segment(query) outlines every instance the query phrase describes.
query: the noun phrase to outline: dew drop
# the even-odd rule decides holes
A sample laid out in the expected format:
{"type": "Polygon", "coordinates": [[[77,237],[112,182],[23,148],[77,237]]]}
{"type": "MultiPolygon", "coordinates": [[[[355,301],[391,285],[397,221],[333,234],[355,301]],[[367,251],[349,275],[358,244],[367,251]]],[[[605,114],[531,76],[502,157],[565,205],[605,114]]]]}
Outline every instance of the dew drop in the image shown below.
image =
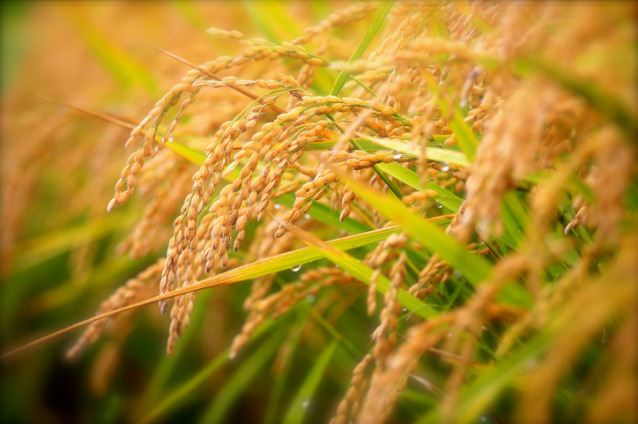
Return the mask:
{"type": "Polygon", "coordinates": [[[438,202],[437,201],[436,207],[440,209],[442,208],[442,205],[438,202]]]}
{"type": "Polygon", "coordinates": [[[304,217],[306,219],[311,219],[311,216],[309,214],[305,214],[304,217]]]}
{"type": "Polygon", "coordinates": [[[302,403],[302,407],[306,408],[307,407],[309,406],[309,402],[308,400],[304,400],[302,403]]]}
{"type": "Polygon", "coordinates": [[[174,140],[175,139],[171,136],[169,136],[168,140],[169,142],[173,142],[174,140]]]}
{"type": "Polygon", "coordinates": [[[274,208],[277,210],[281,208],[281,205],[279,204],[274,204],[274,208]]]}
{"type": "Polygon", "coordinates": [[[298,272],[301,268],[301,265],[297,265],[293,267],[290,269],[294,272],[298,272]]]}
{"type": "Polygon", "coordinates": [[[450,168],[449,164],[446,163],[445,162],[441,168],[441,172],[442,171],[446,172],[450,170],[450,168]]]}
{"type": "Polygon", "coordinates": [[[401,153],[397,153],[399,154],[396,154],[392,157],[396,160],[401,159],[402,157],[401,153]]]}

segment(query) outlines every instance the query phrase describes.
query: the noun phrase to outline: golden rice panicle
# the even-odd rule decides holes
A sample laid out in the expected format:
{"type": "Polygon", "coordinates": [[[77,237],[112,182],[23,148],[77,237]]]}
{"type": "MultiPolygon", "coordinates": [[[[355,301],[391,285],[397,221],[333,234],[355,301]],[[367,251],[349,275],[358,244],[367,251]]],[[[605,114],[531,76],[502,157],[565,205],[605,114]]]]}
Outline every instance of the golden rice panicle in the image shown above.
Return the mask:
{"type": "MultiPolygon", "coordinates": [[[[337,180],[337,175],[332,169],[326,169],[315,177],[312,181],[304,184],[300,189],[295,192],[295,201],[292,208],[285,217],[288,221],[295,221],[308,211],[314,202],[320,199],[329,185],[337,180]]],[[[276,239],[286,233],[284,226],[280,226],[275,234],[276,239]]],[[[263,205],[263,200],[258,213],[262,213],[267,205],[263,205]]]]}
{"type": "Polygon", "coordinates": [[[374,332],[372,336],[375,341],[373,352],[373,356],[376,364],[375,373],[384,367],[387,357],[396,343],[396,336],[395,332],[398,326],[398,319],[397,315],[401,312],[401,306],[397,298],[399,289],[405,276],[405,262],[407,257],[405,252],[400,252],[397,262],[393,264],[390,274],[391,276],[391,282],[390,287],[384,297],[384,307],[381,313],[381,323],[374,332]]]}
{"type": "MultiPolygon", "coordinates": [[[[290,249],[292,245],[293,238],[289,235],[274,239],[272,235],[276,232],[280,224],[276,221],[272,220],[263,225],[258,227],[255,237],[255,242],[250,246],[249,254],[258,260],[282,253],[290,249]]],[[[254,304],[265,297],[270,289],[274,281],[274,275],[270,274],[256,279],[251,286],[250,293],[243,303],[244,310],[251,310],[254,304]]]]}
{"type": "Polygon", "coordinates": [[[445,325],[454,319],[453,315],[447,314],[414,326],[408,332],[406,342],[402,344],[386,359],[384,368],[375,370],[372,376],[369,389],[366,394],[356,420],[358,422],[383,422],[391,412],[398,395],[399,390],[405,382],[408,373],[416,368],[418,359],[422,353],[433,347],[443,339],[447,333],[445,325]]]}
{"type": "MultiPolygon", "coordinates": [[[[129,198],[133,191],[136,183],[136,177],[143,166],[145,158],[152,158],[160,150],[184,115],[186,108],[192,104],[202,86],[195,83],[206,74],[214,74],[219,71],[244,64],[249,60],[260,60],[285,56],[301,60],[316,66],[326,66],[322,60],[311,57],[306,53],[288,43],[285,48],[277,45],[259,46],[252,46],[235,58],[227,57],[221,57],[200,66],[187,72],[182,81],[171,88],[154,107],[138,126],[133,129],[125,145],[130,146],[140,135],[144,135],[144,140],[136,152],[131,155],[115,187],[115,195],[109,203],[108,210],[112,209],[115,204],[122,204],[129,198]],[[178,112],[163,136],[158,139],[157,132],[160,124],[168,112],[179,100],[183,93],[189,93],[190,97],[185,100],[179,105],[178,112]]],[[[280,87],[280,83],[276,82],[253,82],[255,84],[267,87],[274,85],[280,87]]],[[[228,77],[227,84],[231,84],[235,77],[228,77]]]]}
{"type": "MultiPolygon", "coordinates": [[[[185,199],[181,215],[174,221],[174,234],[168,244],[166,266],[160,282],[160,294],[164,294],[172,290],[176,280],[185,279],[180,272],[189,268],[182,266],[178,268],[178,264],[192,263],[192,251],[197,245],[197,220],[205,205],[209,200],[214,190],[221,180],[222,174],[231,157],[233,142],[238,136],[253,127],[259,113],[263,112],[268,106],[257,105],[252,108],[241,119],[225,122],[216,133],[212,141],[206,149],[206,157],[204,163],[193,176],[193,190],[185,199]]],[[[220,250],[216,258],[221,258],[225,262],[229,261],[226,254],[220,250]]],[[[160,302],[160,308],[165,312],[166,302],[160,302]]],[[[215,203],[210,208],[221,208],[221,203],[215,203]]],[[[206,269],[211,270],[215,264],[209,263],[206,269]]],[[[226,190],[230,190],[233,186],[228,186],[226,190]]]]}
{"type": "Polygon", "coordinates": [[[594,155],[595,164],[587,177],[587,181],[595,193],[595,203],[590,211],[589,222],[597,227],[599,240],[609,245],[616,245],[619,241],[619,225],[626,214],[623,207],[623,199],[632,178],[636,176],[638,159],[638,151],[635,144],[627,143],[615,128],[607,127],[602,130],[598,136],[597,145],[594,155]]]}
{"type": "Polygon", "coordinates": [[[373,355],[367,354],[353,369],[351,381],[345,396],[340,402],[338,406],[336,415],[330,420],[330,424],[344,424],[348,422],[358,414],[360,407],[360,402],[369,378],[365,374],[368,368],[373,362],[373,355]]]}
{"type": "MultiPolygon", "coordinates": [[[[166,228],[170,223],[179,203],[187,193],[190,187],[190,172],[187,167],[180,164],[167,171],[167,178],[171,180],[170,187],[166,184],[161,184],[156,188],[157,192],[144,210],[142,218],[136,225],[132,233],[117,249],[121,252],[128,252],[132,258],[139,258],[151,252],[161,249],[170,235],[170,230],[166,228]]],[[[149,178],[157,179],[156,174],[149,178]]]]}
{"type": "MultiPolygon", "coordinates": [[[[198,281],[205,272],[204,267],[204,255],[208,248],[213,242],[210,237],[210,228],[213,222],[213,214],[205,214],[202,219],[197,230],[197,235],[193,242],[197,246],[190,249],[179,258],[181,262],[178,267],[178,274],[183,276],[182,281],[182,287],[186,287],[198,281]]],[[[194,303],[195,291],[184,295],[176,296],[171,311],[171,319],[168,342],[167,343],[167,354],[172,356],[177,338],[180,337],[183,331],[190,323],[190,316],[194,303]]],[[[235,267],[239,261],[236,257],[228,259],[224,261],[220,261],[214,265],[214,270],[217,271],[226,266],[235,267]]]]}
{"type": "Polygon", "coordinates": [[[180,337],[183,331],[190,324],[190,315],[192,311],[195,294],[196,293],[192,292],[176,298],[171,311],[171,321],[169,329],[169,336],[166,349],[169,356],[173,354],[175,343],[178,337],[180,337]]]}
{"type": "MultiPolygon", "coordinates": [[[[243,348],[257,328],[267,319],[273,320],[286,312],[298,303],[309,296],[318,296],[323,288],[338,284],[343,285],[349,284],[355,279],[345,276],[343,270],[323,267],[318,269],[305,272],[298,282],[285,285],[279,291],[268,296],[257,299],[253,298],[246,308],[249,312],[241,331],[234,339],[231,346],[231,356],[233,357],[243,348]]],[[[297,272],[299,268],[292,268],[297,272]]]]}
{"type": "Polygon", "coordinates": [[[376,269],[370,278],[367,297],[366,301],[367,307],[367,312],[369,316],[373,315],[376,309],[376,297],[377,293],[378,279],[380,275],[380,270],[376,269]]]}
{"type": "MultiPolygon", "coordinates": [[[[183,77],[181,82],[173,86],[160,100],[138,126],[134,128],[125,144],[128,148],[141,134],[145,138],[137,151],[130,156],[115,187],[115,194],[108,206],[109,212],[117,204],[123,204],[129,198],[133,191],[136,183],[136,178],[143,166],[145,159],[154,157],[163,147],[165,140],[157,138],[157,131],[160,123],[170,108],[177,103],[179,99],[184,92],[195,94],[198,88],[193,86],[193,82],[202,76],[198,70],[191,70],[183,77]],[[150,128],[145,129],[149,123],[152,123],[150,128]]],[[[210,70],[218,64],[215,60],[201,66],[206,70],[210,70]]],[[[182,105],[177,120],[183,115],[183,111],[192,101],[192,96],[188,102],[182,105]]],[[[171,126],[174,128],[176,124],[171,126]]]]}
{"type": "Polygon", "coordinates": [[[316,293],[317,288],[307,292],[308,284],[305,280],[297,283],[285,285],[280,291],[257,301],[252,304],[249,314],[245,321],[241,331],[234,339],[231,346],[230,356],[235,357],[239,351],[248,341],[256,329],[268,319],[273,319],[289,310],[294,304],[303,299],[310,293],[316,293]]]}
{"type": "Polygon", "coordinates": [[[240,40],[244,38],[244,34],[239,31],[233,30],[234,31],[229,31],[213,27],[210,27],[206,32],[211,35],[214,36],[226,39],[240,40]]]}
{"type": "Polygon", "coordinates": [[[537,166],[532,157],[540,149],[543,128],[545,124],[547,111],[551,110],[554,98],[554,90],[546,85],[531,81],[525,81],[517,91],[509,94],[509,98],[491,121],[478,150],[472,173],[466,182],[467,193],[466,202],[467,206],[462,215],[461,224],[471,226],[475,223],[482,237],[487,237],[493,225],[496,225],[496,234],[500,233],[500,218],[494,204],[500,204],[505,193],[521,181],[523,177],[537,166]],[[523,145],[519,140],[527,140],[523,145]],[[519,122],[526,122],[521,126],[519,122]]]}
{"type": "Polygon", "coordinates": [[[293,40],[292,44],[306,44],[310,42],[317,36],[326,32],[331,28],[349,24],[360,20],[364,18],[376,8],[374,5],[362,4],[357,4],[346,8],[338,10],[327,17],[318,24],[318,25],[304,29],[304,36],[298,38],[293,40]]]}
{"type": "MultiPolygon", "coordinates": [[[[269,274],[255,280],[251,286],[250,293],[243,303],[243,309],[249,311],[249,315],[245,320],[241,332],[234,339],[231,345],[231,352],[236,355],[248,341],[264,315],[260,313],[259,307],[267,296],[275,280],[275,274],[269,274]]],[[[256,241],[251,247],[250,254],[257,259],[261,259],[287,251],[291,248],[293,238],[288,234],[274,240],[273,235],[279,226],[278,221],[272,220],[257,228],[256,241]]]]}
{"type": "MultiPolygon", "coordinates": [[[[411,7],[408,10],[409,15],[398,24],[396,31],[392,31],[381,43],[377,49],[370,53],[367,60],[373,62],[380,57],[389,57],[393,56],[401,51],[409,44],[416,33],[420,32],[423,27],[424,17],[421,10],[416,10],[411,7]]],[[[401,16],[397,14],[397,17],[401,16]]]]}
{"type": "MultiPolygon", "coordinates": [[[[148,287],[160,274],[164,266],[164,259],[160,259],[152,265],[133,278],[127,281],[125,285],[119,288],[107,299],[101,304],[96,314],[99,315],[122,307],[133,303],[139,296],[141,291],[148,287]]],[[[113,319],[109,318],[97,321],[89,325],[73,346],[67,352],[67,358],[76,358],[86,346],[95,342],[113,319]]]]}
{"type": "MultiPolygon", "coordinates": [[[[635,322],[629,323],[630,319],[635,319],[638,294],[636,283],[636,263],[635,259],[638,254],[638,236],[634,233],[625,237],[620,243],[617,256],[603,274],[590,277],[587,285],[581,285],[577,291],[572,291],[557,309],[551,311],[553,328],[557,335],[548,352],[529,372],[521,389],[521,396],[516,417],[530,417],[535,420],[549,419],[552,415],[551,411],[554,395],[562,378],[573,369],[573,365],[582,354],[584,347],[610,322],[614,322],[617,330],[611,344],[606,346],[606,360],[611,361],[599,363],[601,367],[605,366],[606,370],[602,375],[608,378],[607,366],[617,374],[620,370],[609,363],[626,366],[621,372],[626,375],[632,375],[631,382],[625,378],[621,378],[614,383],[614,388],[605,388],[603,397],[605,403],[592,404],[591,415],[596,416],[602,412],[609,412],[612,417],[636,417],[635,399],[630,401],[626,396],[636,393],[636,385],[635,374],[627,374],[636,368],[636,356],[627,361],[627,355],[636,350],[635,337],[623,341],[622,337],[629,328],[635,328],[635,322]],[[619,395],[615,400],[606,396],[610,391],[619,395]],[[624,345],[622,354],[617,350],[619,342],[624,345]],[[611,349],[620,356],[611,360],[611,349]],[[630,392],[621,394],[617,389],[622,387],[630,392]],[[610,290],[609,281],[613,281],[614,289],[610,290]],[[617,410],[608,410],[612,405],[617,406],[617,410]],[[584,309],[582,305],[591,305],[584,309]]],[[[583,391],[597,390],[602,385],[591,383],[584,385],[583,391]]],[[[591,378],[601,377],[593,374],[591,378]]]]}
{"type": "Polygon", "coordinates": [[[451,272],[451,268],[436,255],[432,255],[428,261],[425,267],[420,271],[418,281],[409,288],[409,292],[419,298],[427,296],[435,291],[438,285],[446,281],[451,272]]]}
{"type": "Polygon", "coordinates": [[[579,207],[573,219],[565,226],[564,233],[566,235],[572,230],[578,228],[583,222],[587,222],[587,218],[589,214],[589,205],[586,204],[579,207]]]}
{"type": "MultiPolygon", "coordinates": [[[[528,267],[528,258],[521,254],[513,254],[498,264],[491,279],[486,283],[469,304],[459,309],[447,312],[434,318],[414,326],[408,330],[406,341],[391,352],[384,360],[384,367],[375,369],[365,401],[358,418],[362,422],[376,419],[382,422],[391,413],[398,398],[398,393],[406,383],[407,375],[416,368],[418,357],[443,341],[447,341],[442,350],[454,352],[458,349],[461,334],[470,333],[461,350],[461,357],[452,355],[466,366],[471,362],[468,358],[475,353],[474,344],[477,340],[473,335],[478,333],[483,322],[488,319],[503,319],[505,314],[512,314],[512,311],[493,308],[493,298],[515,276],[519,275],[528,267]]],[[[447,381],[451,390],[446,392],[449,397],[446,401],[446,412],[450,411],[449,407],[455,405],[459,378],[463,374],[460,368],[454,379],[447,381]]]]}

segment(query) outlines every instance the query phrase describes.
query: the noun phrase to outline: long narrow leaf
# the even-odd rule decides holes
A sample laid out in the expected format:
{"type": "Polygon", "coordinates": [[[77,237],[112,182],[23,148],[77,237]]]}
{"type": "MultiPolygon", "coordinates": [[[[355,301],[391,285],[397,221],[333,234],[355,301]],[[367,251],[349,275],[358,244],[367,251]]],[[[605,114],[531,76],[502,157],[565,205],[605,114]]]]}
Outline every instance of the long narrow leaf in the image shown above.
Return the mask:
{"type": "Polygon", "coordinates": [[[301,387],[297,392],[293,400],[290,408],[284,420],[284,424],[301,424],[309,408],[311,400],[325,373],[326,369],[338,346],[338,341],[333,341],[321,354],[316,360],[311,370],[304,381],[301,387]]]}
{"type": "MultiPolygon", "coordinates": [[[[311,234],[297,227],[282,223],[287,229],[306,244],[321,251],[322,254],[328,259],[350,273],[354,277],[369,285],[374,271],[369,267],[341,250],[333,244],[329,244],[311,234]]],[[[403,289],[399,289],[398,299],[403,307],[421,317],[426,319],[434,317],[439,314],[431,307],[403,289]]],[[[389,290],[390,282],[385,276],[379,275],[377,282],[377,292],[384,294],[389,290]]]]}
{"type": "MultiPolygon", "coordinates": [[[[432,147],[427,147],[425,150],[425,156],[430,160],[444,162],[465,167],[469,166],[469,162],[463,153],[458,151],[432,147]]],[[[394,140],[389,138],[369,137],[370,140],[376,145],[382,146],[388,149],[396,151],[409,156],[420,157],[421,155],[421,147],[414,143],[394,140]]]]}
{"type": "MultiPolygon", "coordinates": [[[[258,261],[236,268],[225,273],[213,276],[188,286],[177,289],[167,294],[150,298],[79,322],[6,352],[1,355],[0,359],[8,357],[62,335],[88,324],[103,319],[134,309],[191,292],[222,285],[227,285],[291,268],[323,258],[324,254],[321,250],[313,247],[306,247],[258,261]]],[[[392,232],[396,231],[397,227],[392,227],[347,237],[329,242],[337,248],[346,250],[383,240],[392,232]]],[[[450,216],[444,216],[431,220],[443,225],[448,222],[450,216]]]]}
{"type": "Polygon", "coordinates": [[[454,212],[458,211],[463,201],[460,197],[431,181],[427,181],[425,185],[422,185],[418,174],[395,162],[383,163],[378,164],[379,168],[383,171],[413,188],[422,191],[429,189],[436,191],[439,195],[435,199],[444,206],[454,212]]]}
{"type": "MultiPolygon", "coordinates": [[[[363,54],[368,47],[372,40],[380,29],[393,5],[394,1],[392,0],[384,0],[374,17],[373,21],[370,25],[368,30],[364,37],[355,51],[349,59],[348,63],[351,63],[361,58],[363,54]]],[[[338,95],[346,82],[350,74],[347,72],[341,71],[336,80],[330,95],[338,95]]]]}
{"type": "MultiPolygon", "coordinates": [[[[462,273],[467,280],[475,287],[490,277],[492,266],[487,260],[466,250],[462,244],[407,208],[399,201],[393,197],[375,192],[350,178],[346,176],[342,176],[349,186],[362,198],[387,218],[399,224],[405,232],[416,239],[432,252],[437,254],[462,273]]],[[[503,302],[518,305],[529,305],[531,298],[528,293],[523,290],[521,286],[509,284],[501,294],[503,302]]]]}
{"type": "Polygon", "coordinates": [[[282,341],[281,337],[270,337],[265,340],[241,365],[233,374],[231,378],[221,387],[220,391],[215,395],[214,400],[211,406],[204,414],[200,422],[208,424],[220,423],[224,421],[230,409],[241,393],[245,391],[248,385],[256,376],[259,371],[263,368],[276,352],[280,346],[282,341]]]}

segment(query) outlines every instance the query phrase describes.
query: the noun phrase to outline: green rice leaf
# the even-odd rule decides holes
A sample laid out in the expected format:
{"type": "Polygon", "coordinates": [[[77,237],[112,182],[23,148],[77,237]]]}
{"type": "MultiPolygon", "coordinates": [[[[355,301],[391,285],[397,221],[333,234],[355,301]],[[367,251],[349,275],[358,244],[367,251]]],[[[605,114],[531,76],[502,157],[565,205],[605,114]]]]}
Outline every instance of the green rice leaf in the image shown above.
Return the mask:
{"type": "MultiPolygon", "coordinates": [[[[459,166],[466,167],[470,165],[470,163],[463,152],[458,151],[433,147],[426,147],[425,152],[427,159],[441,162],[445,162],[459,166]]],[[[408,156],[417,157],[421,157],[421,147],[414,143],[407,141],[398,141],[394,139],[386,138],[368,137],[370,141],[374,145],[383,147],[389,150],[396,151],[408,156]]]]}
{"type": "Polygon", "coordinates": [[[449,124],[461,149],[470,162],[474,160],[479,143],[478,139],[476,135],[464,120],[464,117],[459,108],[456,108],[449,124]]]}
{"type": "Polygon", "coordinates": [[[165,146],[174,152],[188,161],[194,164],[201,166],[203,165],[206,157],[205,153],[187,146],[181,143],[173,141],[165,141],[165,146]]]}
{"type": "MultiPolygon", "coordinates": [[[[402,227],[405,232],[425,246],[430,251],[437,254],[462,273],[465,278],[475,287],[490,277],[492,270],[492,265],[481,256],[475,255],[466,250],[462,244],[406,207],[398,200],[390,196],[381,194],[368,188],[346,176],[342,176],[348,185],[362,198],[388,219],[392,220],[402,227]]],[[[509,304],[524,306],[528,306],[532,300],[530,296],[520,285],[510,284],[501,292],[499,299],[509,304]]]]}
{"type": "Polygon", "coordinates": [[[413,171],[395,162],[389,163],[379,163],[378,166],[382,171],[415,189],[420,191],[424,191],[428,189],[435,190],[438,194],[436,200],[444,206],[452,211],[457,212],[464,200],[457,196],[453,193],[441,187],[432,181],[427,181],[425,185],[421,185],[421,178],[413,171]]]}
{"type": "Polygon", "coordinates": [[[283,340],[280,333],[275,333],[272,337],[266,338],[264,342],[257,348],[253,352],[248,358],[242,361],[241,365],[232,375],[228,381],[224,384],[219,392],[215,394],[213,402],[209,409],[204,414],[200,421],[201,423],[212,424],[225,422],[226,417],[230,409],[251,382],[271,359],[280,347],[283,340]]]}
{"type": "Polygon", "coordinates": [[[132,213],[123,214],[119,213],[105,216],[100,218],[96,218],[76,226],[68,227],[61,230],[45,234],[36,238],[26,241],[19,245],[17,249],[18,255],[15,261],[14,270],[18,272],[33,266],[83,244],[100,238],[117,231],[125,229],[132,223],[135,217],[132,213]]]}
{"type": "Polygon", "coordinates": [[[306,377],[301,387],[297,392],[293,400],[290,408],[284,420],[284,424],[301,424],[309,408],[310,402],[316,390],[323,378],[330,361],[339,345],[335,339],[317,358],[312,368],[306,377]]]}
{"type": "MultiPolygon", "coordinates": [[[[363,54],[368,47],[375,36],[379,31],[394,3],[394,0],[384,0],[377,12],[364,37],[355,51],[348,60],[349,64],[361,58],[363,54]]],[[[331,94],[337,96],[340,92],[351,73],[341,71],[338,76],[334,84],[331,94]]]]}
{"type": "MultiPolygon", "coordinates": [[[[292,367],[291,361],[285,361],[283,366],[279,373],[278,377],[274,380],[272,390],[271,390],[263,422],[265,424],[279,424],[279,421],[276,422],[278,410],[281,406],[283,397],[288,388],[288,380],[292,367]]],[[[286,339],[287,346],[290,350],[289,356],[293,356],[299,345],[301,336],[303,331],[306,327],[308,321],[307,314],[301,311],[298,311],[295,321],[288,332],[286,339]]]]}
{"type": "MultiPolygon", "coordinates": [[[[309,246],[320,251],[323,256],[343,269],[349,272],[352,276],[369,285],[374,272],[370,267],[341,250],[334,244],[329,244],[309,233],[297,227],[283,224],[289,231],[309,246]]],[[[400,288],[398,295],[398,299],[403,307],[421,317],[427,319],[439,315],[430,305],[423,302],[411,294],[400,288]]],[[[377,281],[377,292],[384,294],[389,290],[390,282],[384,275],[379,275],[377,281]]]]}
{"type": "Polygon", "coordinates": [[[502,238],[503,241],[512,248],[515,249],[520,245],[529,221],[529,216],[523,204],[519,199],[514,191],[509,191],[504,197],[501,212],[501,218],[505,231],[502,238]]]}

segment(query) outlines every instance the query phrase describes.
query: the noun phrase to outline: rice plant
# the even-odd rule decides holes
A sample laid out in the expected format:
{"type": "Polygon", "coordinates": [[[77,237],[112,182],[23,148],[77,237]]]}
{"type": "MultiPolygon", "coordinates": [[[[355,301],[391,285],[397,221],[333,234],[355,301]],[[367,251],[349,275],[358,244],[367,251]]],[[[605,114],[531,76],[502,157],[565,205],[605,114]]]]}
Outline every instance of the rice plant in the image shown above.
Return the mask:
{"type": "MultiPolygon", "coordinates": [[[[3,273],[3,419],[152,422],[454,422],[635,422],[638,418],[637,344],[638,222],[636,47],[635,5],[629,2],[383,2],[371,3],[246,2],[241,4],[170,3],[157,8],[109,3],[83,9],[63,4],[40,6],[39,13],[61,13],[129,102],[123,110],[109,108],[113,92],[91,97],[67,77],[60,93],[42,92],[37,100],[50,114],[27,140],[27,149],[3,137],[2,269],[3,273]],[[143,47],[165,69],[137,59],[88,17],[97,12],[125,21],[128,49],[135,50],[137,25],[129,17],[180,22],[189,35],[143,47]],[[60,400],[54,384],[68,375],[59,393],[90,387],[88,391],[60,400]]],[[[42,117],[17,114],[21,98],[4,95],[8,116],[31,124],[42,117]]],[[[79,54],[70,54],[70,67],[84,77],[79,54]]],[[[4,129],[5,136],[18,137],[20,122],[4,129]]]]}

